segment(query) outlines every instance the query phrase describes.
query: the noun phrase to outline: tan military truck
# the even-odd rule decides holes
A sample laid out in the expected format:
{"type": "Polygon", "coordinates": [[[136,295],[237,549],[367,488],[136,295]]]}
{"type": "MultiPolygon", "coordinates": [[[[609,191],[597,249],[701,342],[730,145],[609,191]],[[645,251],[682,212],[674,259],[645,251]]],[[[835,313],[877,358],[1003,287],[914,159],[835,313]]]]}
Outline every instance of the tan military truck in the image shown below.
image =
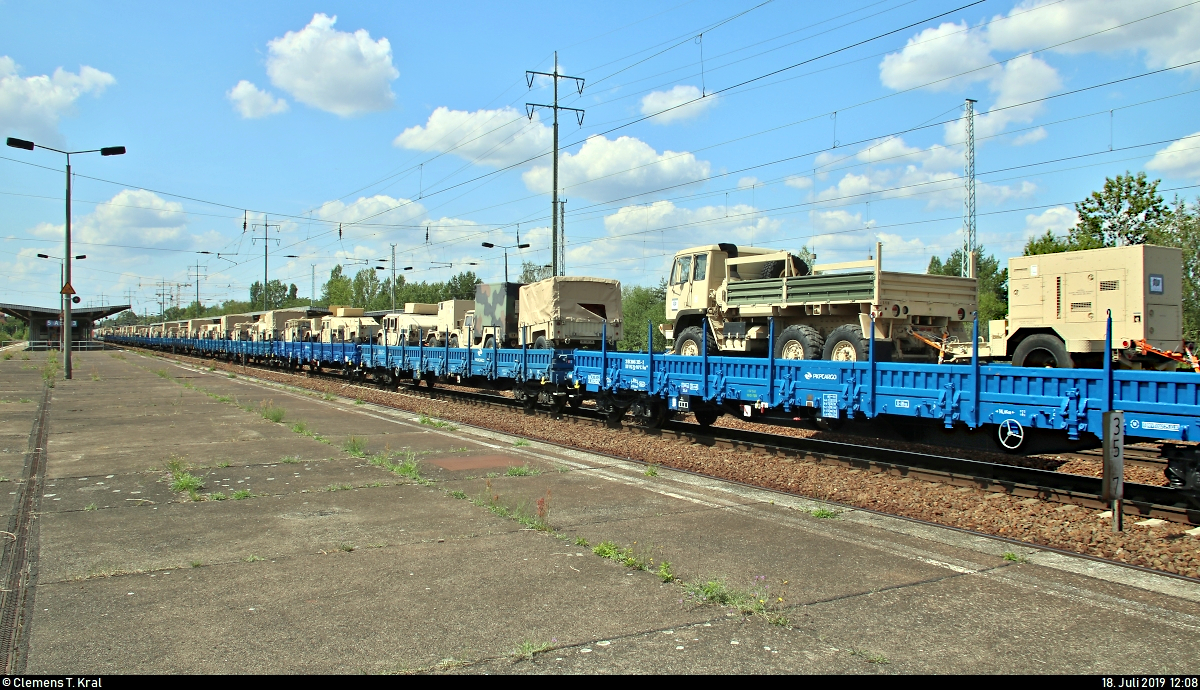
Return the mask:
{"type": "Polygon", "coordinates": [[[268,311],[260,315],[254,323],[251,332],[252,341],[270,341],[282,339],[283,332],[287,320],[303,318],[308,314],[308,309],[283,309],[268,311]]]}
{"type": "Polygon", "coordinates": [[[246,314],[237,314],[235,315],[225,315],[220,318],[220,338],[231,340],[241,340],[238,336],[238,327],[253,322],[253,316],[246,314]]]}
{"type": "Polygon", "coordinates": [[[613,347],[622,338],[623,318],[621,286],[619,281],[601,278],[570,276],[557,276],[522,286],[519,291],[518,325],[521,336],[520,342],[536,349],[557,348],[598,348],[606,333],[609,346],[613,347]]]}
{"type": "Polygon", "coordinates": [[[318,336],[321,330],[321,322],[322,318],[318,316],[313,318],[306,318],[290,319],[285,322],[283,332],[283,340],[286,342],[308,342],[314,340],[314,333],[318,336]]]}
{"type": "Polygon", "coordinates": [[[667,288],[665,334],[676,354],[700,356],[705,329],[710,354],[766,356],[771,318],[775,321],[774,353],[777,358],[859,361],[867,359],[872,315],[875,323],[876,356],[878,360],[929,361],[937,356],[917,335],[941,336],[946,333],[969,340],[978,297],[975,279],[883,271],[879,243],[871,260],[811,266],[787,251],[722,244],[688,248],[676,254],[667,288]]]}
{"type": "Polygon", "coordinates": [[[435,345],[438,341],[437,326],[438,305],[425,303],[405,303],[403,311],[386,314],[380,318],[381,334],[381,343],[389,345],[417,345],[425,339],[426,344],[435,345]]]}
{"type": "Polygon", "coordinates": [[[349,307],[332,304],[329,308],[333,315],[322,319],[320,337],[320,343],[361,343],[370,344],[375,343],[380,332],[381,326],[374,318],[366,317],[362,308],[349,307]]]}
{"type": "MultiPolygon", "coordinates": [[[[1111,358],[1122,368],[1172,369],[1189,349],[1182,341],[1182,249],[1149,245],[1138,245],[1009,258],[1009,318],[989,322],[986,338],[981,331],[979,357],[992,360],[1011,360],[1014,366],[1069,368],[1103,366],[1107,315],[1111,311],[1113,323],[1111,358]]],[[[946,359],[960,362],[971,358],[970,336],[959,341],[934,342],[934,349],[943,344],[946,359]]]]}
{"type": "Polygon", "coordinates": [[[462,331],[464,322],[467,314],[473,311],[476,303],[472,300],[463,300],[453,299],[443,301],[438,303],[437,320],[438,345],[445,345],[444,338],[449,337],[451,347],[459,347],[459,335],[462,331]]]}

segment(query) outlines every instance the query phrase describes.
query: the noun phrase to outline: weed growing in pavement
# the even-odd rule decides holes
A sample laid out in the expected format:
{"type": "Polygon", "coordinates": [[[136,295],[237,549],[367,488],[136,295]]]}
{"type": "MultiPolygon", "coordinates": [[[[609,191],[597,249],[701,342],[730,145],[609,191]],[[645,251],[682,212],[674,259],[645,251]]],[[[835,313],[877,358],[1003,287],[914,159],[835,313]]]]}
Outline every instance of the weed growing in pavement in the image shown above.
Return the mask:
{"type": "Polygon", "coordinates": [[[568,465],[558,464],[554,468],[560,473],[566,473],[571,471],[571,469],[568,465]]]}
{"type": "Polygon", "coordinates": [[[170,374],[168,370],[164,368],[162,368],[155,371],[154,373],[160,377],[164,379],[170,379],[170,374]]]}
{"type": "Polygon", "coordinates": [[[175,476],[171,484],[171,490],[175,492],[193,492],[203,487],[201,479],[187,472],[183,472],[175,476]]]}
{"type": "Polygon", "coordinates": [[[5,352],[3,356],[4,361],[8,361],[12,359],[13,357],[13,353],[11,352],[5,352]]]}
{"type": "Polygon", "coordinates": [[[326,393],[322,395],[322,399],[326,401],[332,401],[336,399],[336,396],[333,395],[328,393],[326,393]]]}
{"type": "Polygon", "coordinates": [[[666,561],[661,561],[658,566],[657,575],[662,582],[666,583],[674,581],[676,578],[672,571],[670,562],[666,561]]]}
{"type": "Polygon", "coordinates": [[[345,483],[336,483],[328,486],[323,489],[323,491],[330,492],[344,490],[349,490],[354,488],[351,484],[345,483]]]}
{"type": "Polygon", "coordinates": [[[850,650],[851,655],[862,658],[867,662],[882,665],[889,664],[890,662],[883,654],[875,654],[865,650],[850,650]]]}
{"type": "Polygon", "coordinates": [[[282,463],[287,464],[297,464],[302,462],[298,456],[284,456],[281,460],[282,463]]]}
{"type": "Polygon", "coordinates": [[[363,405],[365,404],[363,400],[357,397],[354,401],[355,406],[356,405],[363,405]]]}
{"type": "Polygon", "coordinates": [[[247,489],[232,491],[231,498],[235,500],[241,500],[253,497],[253,493],[247,489]]]}
{"type": "Polygon", "coordinates": [[[584,547],[586,548],[590,546],[589,542],[585,538],[577,537],[574,542],[574,545],[584,547]]]}
{"type": "Polygon", "coordinates": [[[307,426],[304,422],[297,422],[292,425],[291,430],[295,433],[307,435],[308,431],[307,426]]]}
{"type": "Polygon", "coordinates": [[[263,561],[263,558],[253,554],[244,558],[243,561],[249,563],[263,561]]]}
{"type": "Polygon", "coordinates": [[[221,492],[214,492],[209,495],[209,499],[215,501],[220,501],[227,500],[227,496],[221,492]]]}
{"type": "Polygon", "coordinates": [[[388,468],[396,474],[416,481],[421,482],[423,478],[420,473],[420,463],[415,454],[407,450],[404,454],[404,458],[400,463],[388,464],[388,468]]]}
{"type": "Polygon", "coordinates": [[[1003,559],[1007,561],[1019,563],[1026,563],[1028,559],[1026,556],[1017,554],[1013,552],[1005,552],[1003,555],[1003,559]]]}
{"type": "Polygon", "coordinates": [[[539,643],[526,640],[521,643],[509,654],[515,659],[519,659],[528,660],[539,654],[549,650],[553,648],[552,643],[546,642],[539,643]]]}
{"type": "Polygon", "coordinates": [[[658,472],[655,464],[651,464],[646,467],[644,471],[644,475],[648,477],[658,477],[658,472]]]}
{"type": "Polygon", "coordinates": [[[94,511],[98,509],[98,508],[97,504],[93,502],[84,507],[85,512],[86,511],[94,511]]]}
{"type": "Polygon", "coordinates": [[[102,381],[101,377],[97,371],[93,369],[91,373],[91,379],[94,381],[102,381]]]}
{"type": "Polygon", "coordinates": [[[1,475],[0,476],[0,483],[10,482],[11,480],[5,476],[1,475]]]}
{"type": "Polygon", "coordinates": [[[283,407],[274,405],[273,401],[264,401],[260,402],[259,410],[259,414],[264,418],[275,423],[281,423],[285,414],[285,410],[283,407]]]}
{"type": "Polygon", "coordinates": [[[200,502],[206,500],[204,496],[198,493],[197,489],[190,489],[188,490],[190,500],[194,502],[200,502]]]}
{"type": "Polygon", "coordinates": [[[236,374],[232,372],[227,373],[227,378],[234,379],[238,378],[236,374]]]}
{"type": "Polygon", "coordinates": [[[229,461],[221,461],[217,463],[216,467],[221,468],[226,468],[231,466],[233,464],[229,461]]]}
{"type": "Polygon", "coordinates": [[[450,496],[456,499],[463,500],[467,498],[467,494],[460,490],[454,490],[449,492],[450,496]]]}
{"type": "Polygon", "coordinates": [[[355,436],[349,436],[343,445],[343,450],[353,457],[362,458],[366,456],[366,444],[365,440],[355,436]]]}
{"type": "Polygon", "coordinates": [[[490,479],[485,482],[485,494],[479,498],[469,499],[472,504],[486,508],[495,515],[514,520],[528,529],[549,532],[554,531],[547,521],[549,513],[550,492],[548,490],[545,497],[535,502],[535,510],[531,512],[527,503],[523,501],[512,507],[505,505],[498,494],[493,493],[490,479]]]}
{"type": "Polygon", "coordinates": [[[531,446],[531,442],[525,439],[519,439],[514,442],[514,447],[522,447],[531,446]]]}
{"type": "Polygon", "coordinates": [[[504,474],[511,477],[522,476],[537,476],[542,474],[542,470],[526,465],[520,466],[510,466],[504,474]]]}
{"type": "Polygon", "coordinates": [[[841,511],[836,510],[824,509],[819,508],[817,509],[812,509],[808,511],[812,517],[820,519],[829,519],[838,517],[841,511]]]}
{"type": "Polygon", "coordinates": [[[190,562],[190,566],[193,568],[198,568],[202,566],[202,562],[198,560],[194,560],[190,562]]]}
{"type": "Polygon", "coordinates": [[[339,550],[346,552],[350,552],[354,551],[358,547],[354,544],[349,542],[343,542],[339,544],[339,550]]]}
{"type": "Polygon", "coordinates": [[[496,478],[500,476],[499,473],[494,472],[490,472],[485,475],[485,478],[489,479],[496,478]]]}
{"type": "Polygon", "coordinates": [[[591,550],[595,555],[615,561],[635,570],[648,570],[648,565],[646,559],[631,548],[621,548],[611,541],[603,541],[591,550]]]}
{"type": "Polygon", "coordinates": [[[22,361],[26,361],[30,360],[30,357],[28,353],[22,353],[21,359],[22,361]]]}
{"type": "MultiPolygon", "coordinates": [[[[772,593],[771,586],[768,582],[766,576],[755,576],[749,589],[739,589],[728,586],[723,578],[718,578],[699,583],[683,583],[683,589],[686,596],[697,604],[711,604],[733,608],[744,615],[761,615],[777,625],[787,625],[786,619],[771,612],[785,602],[783,596],[772,593]],[[771,621],[772,616],[782,622],[771,621]]],[[[780,583],[785,586],[789,583],[785,580],[780,583]]]]}
{"type": "Polygon", "coordinates": [[[429,426],[440,429],[445,429],[449,431],[454,431],[458,429],[458,427],[449,422],[433,419],[422,413],[417,420],[420,424],[429,426]]]}

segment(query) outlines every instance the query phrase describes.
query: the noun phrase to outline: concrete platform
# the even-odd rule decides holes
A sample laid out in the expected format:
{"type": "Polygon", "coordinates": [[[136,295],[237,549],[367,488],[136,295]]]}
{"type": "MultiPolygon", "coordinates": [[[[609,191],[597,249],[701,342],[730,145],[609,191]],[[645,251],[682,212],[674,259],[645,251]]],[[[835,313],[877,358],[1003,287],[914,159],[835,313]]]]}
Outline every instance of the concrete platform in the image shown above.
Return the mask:
{"type": "MultiPolygon", "coordinates": [[[[1183,673],[1195,671],[1191,639],[1200,628],[1200,585],[859,511],[814,518],[820,503],[673,472],[647,476],[641,466],[481,431],[423,426],[411,414],[182,366],[136,353],[77,353],[76,379],[54,387],[26,667],[27,673],[378,673],[412,671],[456,673],[1183,673]],[[683,585],[720,579],[728,589],[758,593],[765,616],[695,601],[683,585]],[[488,510],[487,503],[532,511],[548,495],[550,534],[488,510]],[[590,547],[606,540],[654,562],[648,572],[593,555],[590,547]],[[370,462],[377,453],[419,461],[420,482],[370,462]],[[194,494],[173,490],[170,467],[184,467],[203,484],[194,494]],[[259,414],[263,402],[285,409],[281,424],[259,414]],[[665,559],[678,580],[663,583],[653,570],[665,559]],[[347,451],[351,436],[364,451],[359,458],[347,451]],[[505,476],[512,466],[529,467],[526,476],[505,476]]],[[[42,389],[41,374],[16,358],[0,364],[0,475],[18,481],[42,389]]]]}

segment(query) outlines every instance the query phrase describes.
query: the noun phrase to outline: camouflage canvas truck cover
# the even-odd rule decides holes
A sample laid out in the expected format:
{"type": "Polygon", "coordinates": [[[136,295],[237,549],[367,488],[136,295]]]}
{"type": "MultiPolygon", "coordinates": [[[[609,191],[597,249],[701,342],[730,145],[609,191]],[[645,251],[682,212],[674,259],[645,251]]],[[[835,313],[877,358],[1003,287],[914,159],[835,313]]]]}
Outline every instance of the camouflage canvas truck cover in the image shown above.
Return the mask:
{"type": "Polygon", "coordinates": [[[520,283],[499,283],[485,284],[476,284],[475,309],[465,317],[463,330],[470,333],[471,345],[478,346],[491,347],[493,339],[497,347],[515,347],[519,345],[519,327],[518,316],[520,283]]]}
{"type": "Polygon", "coordinates": [[[622,338],[623,307],[620,282],[616,280],[588,277],[557,276],[520,287],[519,326],[523,343],[536,348],[598,347],[606,332],[610,347],[622,338]]]}

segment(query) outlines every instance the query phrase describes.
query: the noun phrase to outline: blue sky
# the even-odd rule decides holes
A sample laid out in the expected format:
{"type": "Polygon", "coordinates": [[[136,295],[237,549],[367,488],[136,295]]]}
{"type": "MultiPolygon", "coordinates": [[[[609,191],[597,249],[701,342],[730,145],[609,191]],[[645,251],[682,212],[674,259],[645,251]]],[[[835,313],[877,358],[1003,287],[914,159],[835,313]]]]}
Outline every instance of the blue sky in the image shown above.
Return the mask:
{"type": "MultiPolygon", "coordinates": [[[[550,102],[549,80],[526,87],[525,70],[551,71],[557,49],[562,73],[586,78],[581,96],[568,79],[560,82],[563,105],[586,110],[583,127],[563,111],[560,185],[566,202],[567,272],[655,285],[677,248],[719,241],[794,249],[813,245],[822,262],[864,258],[878,240],[888,270],[922,270],[932,254],[944,256],[962,241],[963,99],[976,98],[978,233],[985,246],[1002,258],[1018,254],[1027,236],[1072,225],[1072,204],[1118,172],[1143,170],[1190,199],[1200,187],[1200,47],[1200,4],[1186,0],[983,0],[852,0],[843,3],[670,1],[662,3],[286,3],[0,3],[0,133],[59,148],[129,147],[125,157],[74,157],[74,219],[75,287],[86,303],[123,303],[129,293],[138,310],[156,311],[161,280],[186,304],[196,297],[196,263],[202,302],[244,298],[263,273],[263,245],[242,224],[272,223],[269,273],[308,292],[314,263],[318,287],[335,264],[352,272],[395,253],[410,280],[440,280],[468,268],[490,281],[503,278],[503,255],[480,244],[533,244],[509,260],[549,263],[550,135],[548,112],[526,118],[525,102],[550,102]]],[[[62,256],[64,161],[57,153],[6,148],[0,154],[0,302],[57,305],[58,265],[35,254],[62,256]]]]}

